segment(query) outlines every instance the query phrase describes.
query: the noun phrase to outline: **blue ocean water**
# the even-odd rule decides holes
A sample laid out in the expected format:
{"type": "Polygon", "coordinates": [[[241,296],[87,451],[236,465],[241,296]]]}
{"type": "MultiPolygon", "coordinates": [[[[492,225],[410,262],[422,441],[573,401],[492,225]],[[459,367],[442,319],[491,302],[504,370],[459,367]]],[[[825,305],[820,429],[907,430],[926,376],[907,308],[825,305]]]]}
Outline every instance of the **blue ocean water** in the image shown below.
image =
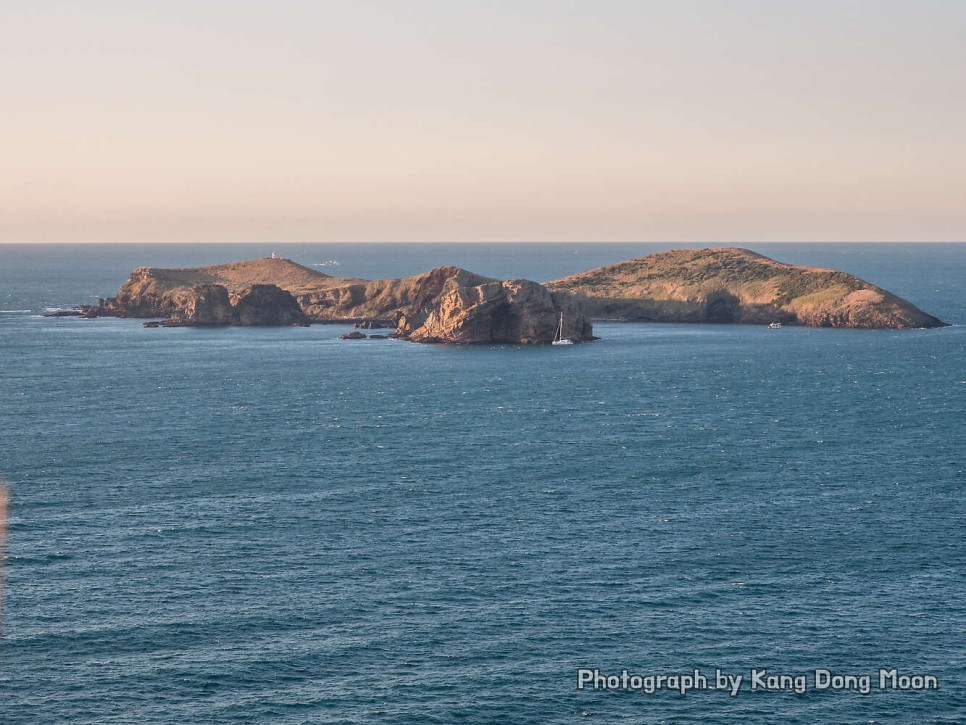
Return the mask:
{"type": "MultiPolygon", "coordinates": [[[[966,711],[966,475],[966,245],[748,245],[783,261],[846,269],[899,294],[956,326],[937,330],[875,331],[699,325],[597,324],[600,342],[566,348],[420,346],[396,341],[339,342],[340,326],[300,328],[144,329],[136,320],[44,318],[38,312],[111,295],[135,265],[182,266],[264,256],[274,249],[255,245],[0,246],[0,470],[12,490],[0,665],[0,723],[338,722],[342,723],[611,722],[674,723],[963,722],[966,711]],[[580,692],[576,672],[583,666],[611,673],[749,672],[754,666],[775,673],[877,673],[880,667],[938,677],[940,690],[927,692],[719,692],[580,692]]],[[[396,277],[448,262],[494,276],[543,280],[670,247],[656,244],[278,245],[274,251],[334,275],[396,277]]]]}

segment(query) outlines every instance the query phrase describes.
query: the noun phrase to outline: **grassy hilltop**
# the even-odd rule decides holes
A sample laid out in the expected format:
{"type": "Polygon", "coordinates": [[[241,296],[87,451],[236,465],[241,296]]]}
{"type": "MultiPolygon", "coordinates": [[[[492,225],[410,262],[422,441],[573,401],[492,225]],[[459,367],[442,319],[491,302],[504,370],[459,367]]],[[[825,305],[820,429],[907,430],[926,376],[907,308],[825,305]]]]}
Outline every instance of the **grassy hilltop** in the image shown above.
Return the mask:
{"type": "Polygon", "coordinates": [[[914,328],[944,326],[942,322],[899,297],[846,272],[780,263],[740,247],[663,252],[592,270],[553,281],[545,285],[551,290],[575,295],[591,317],[664,322],[730,322],[763,324],[775,321],[812,326],[876,328],[914,328]]]}

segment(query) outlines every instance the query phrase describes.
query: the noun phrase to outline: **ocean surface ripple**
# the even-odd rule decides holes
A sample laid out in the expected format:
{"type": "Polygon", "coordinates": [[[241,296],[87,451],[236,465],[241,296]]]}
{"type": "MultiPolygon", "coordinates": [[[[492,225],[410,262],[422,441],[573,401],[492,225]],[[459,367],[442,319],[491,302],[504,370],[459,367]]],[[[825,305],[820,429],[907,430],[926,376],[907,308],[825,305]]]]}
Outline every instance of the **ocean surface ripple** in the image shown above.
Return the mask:
{"type": "MultiPolygon", "coordinates": [[[[134,320],[41,318],[44,307],[69,306],[112,293],[134,265],[193,264],[264,255],[272,250],[206,245],[190,248],[125,245],[117,247],[0,248],[0,474],[12,484],[0,679],[0,721],[7,723],[321,722],[325,723],[592,722],[674,723],[959,722],[966,711],[966,537],[964,533],[966,338],[963,327],[914,332],[695,325],[597,324],[599,342],[567,348],[419,346],[395,341],[339,342],[344,327],[145,330],[134,320]],[[920,693],[597,693],[576,689],[579,667],[647,674],[693,670],[866,673],[885,667],[938,676],[940,690],[920,693]]],[[[390,276],[453,261],[485,274],[548,278],[653,251],[657,245],[388,246],[381,256],[348,244],[279,248],[303,264],[339,261],[338,275],[390,276]]],[[[888,288],[952,323],[966,324],[964,245],[755,245],[784,261],[838,266],[888,288]]]]}

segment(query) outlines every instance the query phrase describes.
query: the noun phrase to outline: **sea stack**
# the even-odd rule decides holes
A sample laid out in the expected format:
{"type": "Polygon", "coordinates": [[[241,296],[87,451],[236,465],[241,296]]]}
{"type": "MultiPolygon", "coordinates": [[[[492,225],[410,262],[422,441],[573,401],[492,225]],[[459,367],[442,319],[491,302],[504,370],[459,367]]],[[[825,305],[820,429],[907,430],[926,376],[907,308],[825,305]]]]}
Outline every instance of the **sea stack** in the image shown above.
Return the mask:
{"type": "Polygon", "coordinates": [[[522,280],[496,281],[470,287],[456,287],[440,297],[431,311],[424,316],[409,316],[401,319],[395,336],[415,342],[540,344],[553,342],[562,313],[567,337],[576,342],[594,339],[592,325],[572,298],[564,294],[554,295],[537,282],[522,280]]]}

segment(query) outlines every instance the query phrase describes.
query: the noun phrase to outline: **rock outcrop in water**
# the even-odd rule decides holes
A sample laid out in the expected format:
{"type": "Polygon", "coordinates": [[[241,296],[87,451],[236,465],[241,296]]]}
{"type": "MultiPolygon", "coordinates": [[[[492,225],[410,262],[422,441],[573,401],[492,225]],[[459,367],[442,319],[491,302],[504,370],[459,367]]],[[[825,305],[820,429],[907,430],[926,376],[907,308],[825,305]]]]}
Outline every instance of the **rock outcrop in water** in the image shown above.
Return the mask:
{"type": "Polygon", "coordinates": [[[416,342],[473,343],[518,343],[527,344],[550,343],[554,338],[562,312],[564,321],[564,335],[575,341],[593,340],[592,327],[578,306],[566,295],[552,295],[544,286],[528,280],[489,281],[479,285],[454,287],[440,297],[427,313],[404,316],[399,322],[396,337],[416,342]]]}
{"type": "Polygon", "coordinates": [[[943,322],[917,308],[913,304],[859,278],[841,271],[783,264],[748,250],[737,248],[720,248],[663,252],[578,274],[548,283],[550,290],[574,294],[591,317],[658,322],[713,322],[762,324],[777,322],[824,327],[876,328],[923,328],[945,326],[943,322]]]}

